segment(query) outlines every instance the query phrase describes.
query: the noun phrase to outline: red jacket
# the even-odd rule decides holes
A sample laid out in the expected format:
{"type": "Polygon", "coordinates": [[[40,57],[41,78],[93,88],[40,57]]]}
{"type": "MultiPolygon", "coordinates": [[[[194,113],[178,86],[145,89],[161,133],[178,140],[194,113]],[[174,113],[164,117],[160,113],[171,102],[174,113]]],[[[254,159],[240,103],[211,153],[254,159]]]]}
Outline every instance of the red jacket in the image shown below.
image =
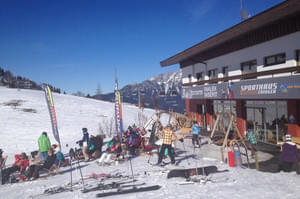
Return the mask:
{"type": "Polygon", "coordinates": [[[15,157],[15,161],[13,165],[14,166],[18,166],[20,169],[20,171],[24,171],[29,165],[29,163],[28,159],[21,159],[21,155],[20,154],[16,154],[15,157]]]}

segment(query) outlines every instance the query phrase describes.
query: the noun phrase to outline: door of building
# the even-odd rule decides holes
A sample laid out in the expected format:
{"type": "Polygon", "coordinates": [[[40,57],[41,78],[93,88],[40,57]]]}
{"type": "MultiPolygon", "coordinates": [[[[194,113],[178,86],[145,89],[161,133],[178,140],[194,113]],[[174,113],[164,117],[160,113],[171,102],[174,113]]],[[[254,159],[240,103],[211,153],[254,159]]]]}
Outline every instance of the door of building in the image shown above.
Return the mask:
{"type": "Polygon", "coordinates": [[[268,137],[265,130],[265,107],[247,107],[247,118],[246,122],[247,126],[247,130],[252,130],[254,133],[258,141],[265,142],[267,142],[268,138],[268,137]]]}
{"type": "Polygon", "coordinates": [[[206,109],[205,104],[198,104],[197,107],[197,112],[199,116],[200,125],[201,127],[206,128],[207,124],[206,123],[206,109]]]}

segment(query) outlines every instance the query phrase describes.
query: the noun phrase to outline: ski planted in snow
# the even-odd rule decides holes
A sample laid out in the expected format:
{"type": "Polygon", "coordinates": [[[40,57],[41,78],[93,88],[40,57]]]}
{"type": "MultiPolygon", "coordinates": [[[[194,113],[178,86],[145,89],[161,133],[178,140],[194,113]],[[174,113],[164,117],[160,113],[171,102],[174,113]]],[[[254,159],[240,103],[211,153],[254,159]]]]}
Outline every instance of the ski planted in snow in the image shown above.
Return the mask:
{"type": "Polygon", "coordinates": [[[104,197],[108,196],[119,195],[133,193],[144,192],[148,191],[152,191],[160,189],[162,187],[159,185],[152,185],[154,186],[140,187],[135,187],[128,189],[126,189],[122,190],[122,189],[115,191],[106,192],[100,193],[95,196],[99,197],[104,197]]]}

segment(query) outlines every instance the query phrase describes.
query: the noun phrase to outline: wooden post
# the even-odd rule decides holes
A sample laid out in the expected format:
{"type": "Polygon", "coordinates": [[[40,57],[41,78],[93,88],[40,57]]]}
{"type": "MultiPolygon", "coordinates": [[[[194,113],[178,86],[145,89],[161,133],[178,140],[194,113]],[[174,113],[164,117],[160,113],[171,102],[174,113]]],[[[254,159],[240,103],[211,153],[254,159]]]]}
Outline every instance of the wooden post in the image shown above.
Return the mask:
{"type": "Polygon", "coordinates": [[[224,150],[222,146],[220,149],[221,155],[221,159],[223,163],[224,161],[224,150]]]}
{"type": "Polygon", "coordinates": [[[216,128],[220,120],[221,113],[218,113],[217,116],[217,118],[214,124],[213,129],[211,133],[210,139],[211,138],[213,138],[216,128]]]}

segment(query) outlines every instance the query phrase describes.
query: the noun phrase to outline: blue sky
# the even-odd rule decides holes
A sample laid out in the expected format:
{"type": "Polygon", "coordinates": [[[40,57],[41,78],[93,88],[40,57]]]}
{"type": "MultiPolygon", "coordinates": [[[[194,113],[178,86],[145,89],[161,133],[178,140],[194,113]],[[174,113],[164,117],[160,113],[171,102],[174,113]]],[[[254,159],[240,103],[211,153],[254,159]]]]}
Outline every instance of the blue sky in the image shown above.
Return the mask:
{"type": "MultiPolygon", "coordinates": [[[[50,0],[0,0],[0,67],[10,71],[14,74],[29,78],[39,83],[48,83],[69,93],[74,93],[78,91],[93,95],[100,83],[103,93],[112,92],[114,88],[114,76],[115,68],[118,72],[119,88],[134,82],[140,82],[161,73],[179,70],[179,65],[161,68],[159,62],[212,36],[240,22],[240,0],[50,0]]],[[[242,0],[243,7],[253,16],[283,1],[284,0],[242,0]]]]}

